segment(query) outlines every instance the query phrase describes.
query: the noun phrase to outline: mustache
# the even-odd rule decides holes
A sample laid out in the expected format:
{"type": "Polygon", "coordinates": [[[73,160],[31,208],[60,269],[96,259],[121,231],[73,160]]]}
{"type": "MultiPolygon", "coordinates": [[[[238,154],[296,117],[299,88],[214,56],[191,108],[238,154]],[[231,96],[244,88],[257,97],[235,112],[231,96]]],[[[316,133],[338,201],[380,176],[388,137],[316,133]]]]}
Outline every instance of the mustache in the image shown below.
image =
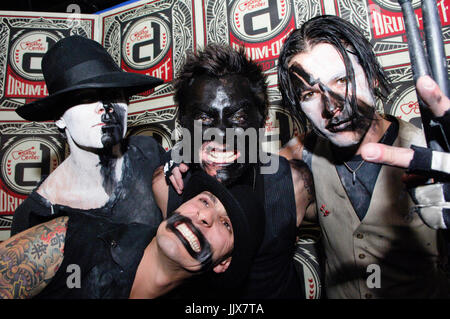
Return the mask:
{"type": "Polygon", "coordinates": [[[190,218],[182,215],[175,211],[168,214],[166,228],[174,233],[181,242],[189,254],[195,259],[200,262],[201,266],[200,272],[207,271],[212,265],[212,250],[210,244],[199,229],[195,226],[190,218]],[[197,238],[199,242],[201,249],[199,252],[195,252],[192,248],[190,244],[180,232],[175,228],[180,224],[184,223],[193,233],[197,238]]]}

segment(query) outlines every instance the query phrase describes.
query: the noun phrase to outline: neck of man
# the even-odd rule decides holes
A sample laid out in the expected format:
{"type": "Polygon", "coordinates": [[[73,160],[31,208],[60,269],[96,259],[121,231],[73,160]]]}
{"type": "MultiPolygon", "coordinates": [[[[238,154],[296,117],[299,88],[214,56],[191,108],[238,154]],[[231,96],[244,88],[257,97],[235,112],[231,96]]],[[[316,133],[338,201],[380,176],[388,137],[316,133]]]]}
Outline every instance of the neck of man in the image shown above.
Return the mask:
{"type": "Polygon", "coordinates": [[[369,128],[367,130],[362,139],[358,144],[347,147],[340,147],[333,145],[332,146],[333,153],[337,160],[342,161],[347,161],[351,160],[355,155],[360,155],[362,146],[368,143],[375,143],[379,142],[387,130],[391,122],[390,122],[377,113],[374,113],[374,117],[370,124],[369,128]]]}
{"type": "Polygon", "coordinates": [[[109,150],[101,149],[85,148],[76,144],[69,135],[67,137],[70,150],[70,154],[41,185],[37,191],[42,196],[48,200],[53,204],[59,204],[81,209],[94,209],[102,206],[107,202],[113,191],[117,183],[122,177],[122,168],[123,156],[120,144],[115,145],[109,150]]]}
{"type": "Polygon", "coordinates": [[[82,147],[78,145],[68,136],[68,141],[71,153],[68,159],[72,167],[73,172],[78,172],[82,176],[86,183],[92,182],[96,185],[100,182],[104,191],[109,197],[112,193],[117,183],[121,179],[122,173],[122,169],[123,155],[120,143],[112,146],[98,149],[82,147]]]}
{"type": "Polygon", "coordinates": [[[386,132],[389,127],[391,123],[391,122],[387,120],[383,117],[377,113],[374,113],[374,117],[375,117],[372,121],[370,126],[362,141],[356,151],[356,155],[360,155],[362,146],[368,143],[376,143],[380,141],[380,140],[386,132]]]}
{"type": "Polygon", "coordinates": [[[156,237],[155,236],[145,250],[142,258],[139,264],[133,284],[130,294],[130,298],[135,299],[152,299],[164,295],[182,283],[186,279],[192,275],[167,257],[160,249],[157,243],[156,237]]]}

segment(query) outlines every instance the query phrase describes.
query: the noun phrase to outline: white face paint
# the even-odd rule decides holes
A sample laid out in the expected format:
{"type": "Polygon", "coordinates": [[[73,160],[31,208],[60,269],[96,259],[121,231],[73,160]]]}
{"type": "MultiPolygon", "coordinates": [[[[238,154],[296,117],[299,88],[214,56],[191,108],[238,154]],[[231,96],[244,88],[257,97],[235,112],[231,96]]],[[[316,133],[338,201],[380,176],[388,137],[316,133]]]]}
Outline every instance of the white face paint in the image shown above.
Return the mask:
{"type": "MultiPolygon", "coordinates": [[[[104,138],[105,133],[103,128],[106,126],[104,118],[105,108],[103,102],[99,101],[94,103],[80,104],[69,108],[55,124],[61,129],[65,129],[68,140],[70,138],[79,146],[93,148],[103,148],[102,137],[104,138]]],[[[127,109],[127,104],[122,101],[114,102],[114,108],[110,108],[109,112],[115,112],[117,116],[116,119],[117,125],[122,127],[123,132],[121,138],[125,136],[126,131],[127,109]]]]}
{"type": "MultiPolygon", "coordinates": [[[[350,121],[344,122],[349,117],[342,113],[342,108],[331,105],[331,116],[325,116],[323,99],[324,95],[317,82],[319,82],[331,91],[344,97],[346,93],[346,85],[347,81],[344,61],[339,52],[331,45],[327,43],[319,43],[308,50],[293,57],[290,62],[290,66],[295,64],[302,68],[310,77],[316,83],[311,86],[307,83],[305,79],[299,78],[307,86],[299,98],[302,110],[314,126],[319,131],[336,146],[343,147],[354,145],[360,142],[365,132],[366,131],[351,129],[350,121]],[[330,129],[327,125],[329,125],[332,118],[338,119],[340,116],[343,120],[339,124],[330,129]]],[[[370,106],[374,106],[374,99],[363,70],[356,58],[353,54],[349,54],[355,76],[356,90],[357,100],[370,106]]],[[[348,94],[351,95],[351,83],[348,79],[348,94]]]]}

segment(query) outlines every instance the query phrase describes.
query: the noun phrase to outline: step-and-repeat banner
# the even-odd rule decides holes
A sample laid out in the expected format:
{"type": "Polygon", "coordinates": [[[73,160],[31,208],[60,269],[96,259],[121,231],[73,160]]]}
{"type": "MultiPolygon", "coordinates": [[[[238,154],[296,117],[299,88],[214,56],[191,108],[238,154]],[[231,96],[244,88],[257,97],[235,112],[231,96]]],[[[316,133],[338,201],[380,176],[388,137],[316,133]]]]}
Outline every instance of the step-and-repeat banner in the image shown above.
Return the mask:
{"type": "MultiPolygon", "coordinates": [[[[380,111],[395,115],[420,127],[420,116],[411,72],[403,18],[397,1],[393,0],[160,0],[156,1],[139,1],[95,15],[0,11],[0,241],[8,238],[12,215],[17,207],[45,175],[51,173],[64,159],[67,154],[67,146],[52,122],[26,122],[14,113],[16,107],[48,94],[40,67],[42,57],[51,45],[63,37],[76,34],[96,40],[102,44],[125,71],[151,75],[163,79],[166,83],[151,91],[140,94],[131,99],[128,122],[130,135],[140,134],[154,136],[167,150],[173,146],[180,128],[177,122],[177,108],[173,100],[173,88],[171,83],[184,61],[186,52],[199,50],[207,44],[214,42],[229,44],[234,47],[245,46],[249,57],[261,64],[268,78],[270,103],[269,117],[266,122],[267,150],[275,151],[302,129],[281,109],[276,75],[277,59],[285,39],[292,30],[314,16],[325,14],[338,15],[359,27],[371,42],[378,57],[393,83],[392,89],[387,105],[376,105],[380,111]]],[[[447,55],[450,56],[450,0],[437,0],[447,55]]],[[[422,27],[422,14],[419,0],[414,0],[413,5],[419,26],[422,27]]]]}

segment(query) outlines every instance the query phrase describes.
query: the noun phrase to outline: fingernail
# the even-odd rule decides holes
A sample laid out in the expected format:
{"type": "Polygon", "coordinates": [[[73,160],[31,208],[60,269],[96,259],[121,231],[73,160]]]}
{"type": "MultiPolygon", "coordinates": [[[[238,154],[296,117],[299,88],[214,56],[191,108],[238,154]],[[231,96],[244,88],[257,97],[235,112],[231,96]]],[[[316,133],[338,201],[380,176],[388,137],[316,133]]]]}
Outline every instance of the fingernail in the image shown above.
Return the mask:
{"type": "Polygon", "coordinates": [[[379,147],[375,146],[366,147],[366,148],[364,152],[364,156],[366,160],[374,160],[379,158],[381,154],[381,151],[379,147]]]}
{"type": "Polygon", "coordinates": [[[431,79],[432,78],[428,76],[424,76],[422,82],[422,84],[424,88],[429,90],[434,88],[435,86],[435,82],[431,79]]]}

